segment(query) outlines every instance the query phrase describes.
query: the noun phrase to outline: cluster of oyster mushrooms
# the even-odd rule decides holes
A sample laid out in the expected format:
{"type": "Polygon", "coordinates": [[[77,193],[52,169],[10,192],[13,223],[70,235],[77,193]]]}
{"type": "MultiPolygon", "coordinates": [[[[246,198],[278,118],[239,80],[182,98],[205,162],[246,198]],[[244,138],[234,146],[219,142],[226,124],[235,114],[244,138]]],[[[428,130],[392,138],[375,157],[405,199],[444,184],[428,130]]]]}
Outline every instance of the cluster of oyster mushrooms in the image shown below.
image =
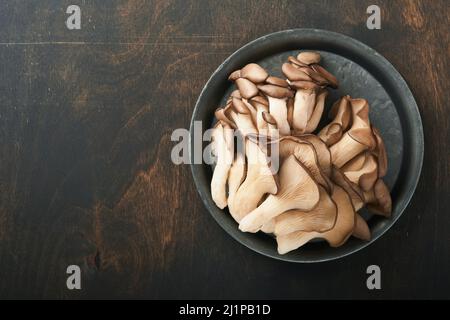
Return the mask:
{"type": "Polygon", "coordinates": [[[365,220],[357,211],[366,206],[374,214],[389,216],[391,212],[391,200],[389,191],[382,179],[387,169],[387,158],[383,141],[377,129],[369,123],[369,105],[365,99],[353,99],[347,95],[336,101],[329,112],[330,122],[314,135],[321,119],[329,87],[336,88],[338,84],[335,77],[318,64],[321,58],[318,52],[300,52],[297,57],[290,57],[282,66],[283,78],[269,75],[266,70],[257,64],[252,63],[232,73],[229,78],[238,87],[230,96],[225,107],[216,110],[215,115],[218,120],[213,131],[213,152],[217,160],[211,183],[212,198],[220,209],[227,207],[231,215],[239,224],[239,230],[246,232],[266,232],[275,236],[278,244],[278,253],[283,254],[298,248],[315,238],[325,239],[332,247],[341,246],[351,236],[364,240],[370,240],[370,230],[365,220]],[[236,132],[243,142],[244,149],[236,150],[234,136],[236,132]],[[278,170],[273,170],[274,151],[279,162],[278,170]]]}

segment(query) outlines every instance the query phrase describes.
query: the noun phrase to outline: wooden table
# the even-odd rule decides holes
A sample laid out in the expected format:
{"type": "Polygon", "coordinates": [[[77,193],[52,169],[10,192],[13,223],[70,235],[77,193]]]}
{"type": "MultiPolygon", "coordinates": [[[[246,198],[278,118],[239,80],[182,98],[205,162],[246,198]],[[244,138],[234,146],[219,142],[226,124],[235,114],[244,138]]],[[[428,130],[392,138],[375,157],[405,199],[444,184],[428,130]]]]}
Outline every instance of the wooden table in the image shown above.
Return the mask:
{"type": "Polygon", "coordinates": [[[5,298],[411,298],[450,298],[450,170],[449,5],[448,1],[189,1],[90,1],[3,1],[0,5],[0,297],[5,298]],[[313,27],[344,33],[362,41],[384,55],[406,79],[417,100],[423,120],[426,148],[422,176],[414,198],[402,217],[386,235],[361,252],[334,262],[309,265],[298,265],[273,260],[254,253],[230,238],[211,217],[198,197],[188,165],[176,166],[170,162],[171,132],[176,128],[187,128],[196,99],[209,76],[228,55],[249,41],[271,32],[298,27],[313,27]],[[366,267],[372,264],[380,265],[382,273],[382,290],[369,291],[366,287],[366,267]],[[382,10],[382,30],[366,29],[366,7],[376,2],[382,10]],[[81,9],[81,30],[68,30],[65,25],[67,5],[77,2],[81,9]],[[66,267],[73,264],[81,266],[82,290],[67,290],[66,267]]]}

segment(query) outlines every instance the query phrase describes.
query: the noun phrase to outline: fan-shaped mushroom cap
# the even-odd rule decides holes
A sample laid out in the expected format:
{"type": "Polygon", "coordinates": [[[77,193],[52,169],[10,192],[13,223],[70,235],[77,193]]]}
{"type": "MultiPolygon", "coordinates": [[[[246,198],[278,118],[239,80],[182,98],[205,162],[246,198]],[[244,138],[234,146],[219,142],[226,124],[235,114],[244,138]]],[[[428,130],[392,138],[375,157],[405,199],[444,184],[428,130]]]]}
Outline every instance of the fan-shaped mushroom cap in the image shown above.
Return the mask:
{"type": "Polygon", "coordinates": [[[348,180],[348,179],[337,167],[333,167],[331,176],[331,180],[337,185],[344,189],[350,197],[355,211],[360,210],[364,205],[365,199],[363,193],[357,185],[348,180]]]}
{"type": "Polygon", "coordinates": [[[248,64],[240,70],[240,76],[249,80],[254,83],[261,83],[265,81],[268,77],[269,76],[266,70],[257,64],[255,63],[251,63],[249,64],[248,64]]]}
{"type": "Polygon", "coordinates": [[[235,80],[235,83],[240,93],[243,98],[249,99],[257,95],[258,93],[258,89],[256,85],[254,83],[247,79],[242,77],[235,80]]]}
{"type": "Polygon", "coordinates": [[[378,179],[373,188],[373,189],[368,192],[364,192],[364,196],[367,207],[373,213],[388,217],[391,215],[392,209],[392,202],[389,190],[382,179],[378,179]]]}
{"type": "Polygon", "coordinates": [[[282,71],[285,76],[292,81],[312,81],[312,78],[298,67],[291,63],[284,63],[282,66],[282,71]]]}
{"type": "Polygon", "coordinates": [[[354,230],[352,235],[357,238],[366,241],[370,241],[371,237],[371,232],[368,226],[366,221],[358,214],[356,214],[356,221],[354,230]]]}
{"type": "Polygon", "coordinates": [[[336,205],[323,187],[319,186],[320,194],[320,199],[316,207],[312,210],[308,212],[297,210],[291,210],[281,214],[274,218],[275,225],[274,232],[276,236],[285,235],[297,231],[304,231],[309,232],[313,231],[320,232],[324,232],[333,228],[336,221],[337,213],[337,209],[336,205]]]}
{"type": "Polygon", "coordinates": [[[372,131],[374,136],[376,140],[376,146],[373,152],[376,155],[378,164],[378,175],[380,178],[385,176],[387,171],[387,154],[385,148],[384,142],[379,132],[376,128],[372,126],[372,131]]]}
{"type": "Polygon", "coordinates": [[[319,132],[318,136],[329,146],[334,144],[341,138],[344,131],[347,130],[351,120],[351,112],[349,100],[348,96],[344,96],[332,105],[329,115],[333,120],[319,132]]]}
{"type": "Polygon", "coordinates": [[[312,210],[316,206],[319,201],[320,194],[318,185],[312,178],[306,169],[294,156],[290,156],[281,166],[279,175],[280,183],[280,187],[277,194],[268,196],[264,202],[242,219],[238,228],[245,232],[256,232],[260,230],[263,225],[278,215],[286,211],[293,209],[300,209],[304,211],[312,210]]]}
{"type": "Polygon", "coordinates": [[[300,52],[297,56],[297,60],[303,63],[308,65],[312,64],[316,64],[320,62],[321,58],[320,53],[311,51],[303,51],[305,52],[300,52]]]}
{"type": "Polygon", "coordinates": [[[319,138],[315,135],[311,134],[305,134],[300,137],[301,139],[306,141],[312,144],[316,152],[317,156],[318,163],[322,171],[326,176],[330,176],[331,174],[331,155],[329,150],[324,142],[319,138]]]}
{"type": "Polygon", "coordinates": [[[247,175],[244,181],[238,189],[234,198],[233,212],[230,212],[235,220],[239,222],[245,216],[250,212],[255,209],[262,198],[266,193],[275,194],[278,190],[278,185],[277,180],[270,168],[269,160],[266,155],[261,149],[259,145],[247,139],[245,152],[247,159],[247,175]]]}
{"type": "Polygon", "coordinates": [[[236,129],[238,129],[243,136],[246,136],[250,134],[257,134],[257,129],[254,122],[252,114],[250,110],[246,104],[240,99],[235,97],[232,97],[229,107],[226,107],[223,114],[233,122],[236,129]]]}
{"type": "Polygon", "coordinates": [[[211,182],[211,191],[212,199],[221,210],[227,206],[226,185],[229,171],[233,157],[233,146],[231,145],[232,137],[232,129],[225,124],[218,122],[213,130],[212,137],[214,145],[214,150],[216,154],[217,161],[211,182]]]}
{"type": "Polygon", "coordinates": [[[333,248],[343,244],[353,232],[355,225],[355,212],[348,194],[339,186],[335,186],[333,190],[332,198],[337,207],[337,218],[334,227],[330,230],[322,233],[318,232],[312,232],[296,231],[285,235],[277,236],[278,250],[278,254],[283,254],[296,249],[302,246],[314,238],[324,238],[333,248]]]}
{"type": "Polygon", "coordinates": [[[323,77],[327,79],[329,87],[336,88],[338,87],[338,82],[335,76],[333,75],[324,68],[321,66],[317,64],[310,65],[313,70],[321,74],[323,77]]]}
{"type": "Polygon", "coordinates": [[[350,129],[344,133],[341,139],[330,148],[333,163],[339,168],[355,156],[365,150],[370,149],[374,149],[376,142],[373,136],[368,117],[368,108],[367,101],[363,99],[351,99],[350,102],[352,109],[352,125],[350,129]]]}
{"type": "Polygon", "coordinates": [[[328,180],[325,177],[320,168],[317,155],[316,150],[312,144],[299,138],[291,136],[280,137],[278,148],[280,163],[283,163],[289,156],[294,155],[298,161],[300,161],[308,170],[308,171],[315,180],[318,183],[324,187],[329,191],[331,187],[328,180]]]}
{"type": "Polygon", "coordinates": [[[378,178],[377,162],[375,158],[371,153],[367,152],[363,152],[345,164],[342,168],[342,170],[348,179],[352,182],[360,186],[364,191],[368,191],[373,188],[374,185],[378,178]],[[363,161],[361,165],[361,157],[363,161]]]}

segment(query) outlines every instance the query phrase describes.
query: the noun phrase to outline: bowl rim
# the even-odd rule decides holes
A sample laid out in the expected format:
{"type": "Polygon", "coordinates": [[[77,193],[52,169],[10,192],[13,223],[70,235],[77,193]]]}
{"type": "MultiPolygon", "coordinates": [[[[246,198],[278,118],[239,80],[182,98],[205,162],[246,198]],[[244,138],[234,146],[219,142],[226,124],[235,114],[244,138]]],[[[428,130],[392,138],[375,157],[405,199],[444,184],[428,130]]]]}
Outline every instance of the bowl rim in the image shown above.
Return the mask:
{"type": "MultiPolygon", "coordinates": [[[[189,155],[191,171],[196,188],[204,205],[219,225],[234,239],[251,250],[267,257],[282,261],[298,263],[315,263],[335,260],[348,256],[361,250],[373,243],[389,230],[401,216],[411,200],[415,191],[421,176],[424,154],[424,138],[422,122],[420,112],[414,97],[405,80],[393,65],[383,56],[367,45],[349,36],[332,31],[310,28],[299,28],[279,31],[262,36],[249,42],[238,49],[225,59],[212,74],[204,86],[196,102],[191,118],[189,132],[189,155]],[[307,38],[311,39],[316,37],[324,41],[344,44],[346,49],[354,51],[362,55],[374,56],[369,60],[373,65],[387,73],[391,80],[395,80],[395,84],[404,94],[402,98],[406,98],[410,109],[409,116],[413,116],[413,122],[412,126],[416,131],[413,138],[415,147],[411,152],[414,156],[413,170],[417,173],[408,184],[408,189],[401,202],[396,216],[392,216],[384,228],[368,242],[363,242],[358,246],[332,256],[314,259],[297,259],[291,258],[287,255],[272,254],[255,248],[252,244],[238,236],[236,230],[240,232],[236,227],[234,231],[222,222],[213,211],[220,211],[220,214],[224,214],[223,210],[215,207],[216,210],[210,208],[210,200],[209,184],[206,193],[205,186],[199,179],[199,172],[205,164],[194,164],[193,146],[194,124],[198,115],[199,107],[209,88],[227,65],[242,53],[262,42],[272,42],[281,36],[286,37],[307,38]]],[[[251,235],[256,237],[255,233],[251,235]]]]}

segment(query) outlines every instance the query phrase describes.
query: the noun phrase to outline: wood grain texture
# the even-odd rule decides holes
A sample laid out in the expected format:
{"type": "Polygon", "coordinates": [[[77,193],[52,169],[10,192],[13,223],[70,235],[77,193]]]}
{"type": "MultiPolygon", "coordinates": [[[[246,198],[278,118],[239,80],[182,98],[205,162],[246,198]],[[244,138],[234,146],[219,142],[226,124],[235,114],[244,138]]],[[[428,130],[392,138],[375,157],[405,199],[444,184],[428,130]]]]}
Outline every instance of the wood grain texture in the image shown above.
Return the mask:
{"type": "Polygon", "coordinates": [[[65,10],[72,1],[20,1],[0,3],[0,298],[407,298],[450,298],[450,134],[449,99],[450,14],[448,1],[376,1],[382,10],[382,30],[371,31],[366,28],[366,9],[373,1],[149,1],[140,0],[79,1],[82,11],[82,30],[70,31],[65,28],[65,10]],[[363,251],[335,262],[312,265],[298,265],[274,261],[252,252],[231,239],[215,222],[203,206],[196,192],[188,166],[174,166],[170,160],[170,134],[176,128],[187,128],[196,99],[211,73],[231,53],[249,41],[270,32],[297,27],[314,27],[340,32],[361,40],[385,56],[407,80],[420,108],[424,127],[426,149],[422,176],[414,198],[402,217],[387,234],[363,251]],[[377,263],[382,269],[382,291],[373,292],[365,289],[366,266],[377,263]],[[66,290],[66,266],[77,263],[82,269],[82,291],[66,290]]]}

